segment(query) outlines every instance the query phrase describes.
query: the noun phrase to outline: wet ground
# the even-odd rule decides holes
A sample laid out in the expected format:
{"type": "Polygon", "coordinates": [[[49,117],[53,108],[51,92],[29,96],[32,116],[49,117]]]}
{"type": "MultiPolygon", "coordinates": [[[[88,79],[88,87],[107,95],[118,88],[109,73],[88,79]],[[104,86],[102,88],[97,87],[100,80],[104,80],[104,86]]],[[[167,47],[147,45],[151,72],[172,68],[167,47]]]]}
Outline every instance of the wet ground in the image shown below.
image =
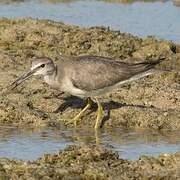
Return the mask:
{"type": "MultiPolygon", "coordinates": [[[[0,19],[0,89],[1,93],[0,100],[0,179],[41,179],[110,179],[178,179],[180,175],[180,141],[179,137],[180,121],[180,45],[175,43],[150,37],[143,39],[139,37],[117,31],[112,31],[108,28],[99,27],[89,28],[82,28],[48,20],[22,19],[18,20],[0,19]],[[64,124],[64,119],[74,116],[84,105],[83,100],[54,90],[43,83],[41,77],[33,78],[13,91],[5,92],[4,88],[30,67],[31,60],[36,56],[50,56],[57,64],[59,59],[84,54],[98,55],[112,57],[123,61],[134,62],[157,60],[161,57],[166,57],[158,68],[172,71],[148,77],[124,86],[116,92],[100,97],[104,107],[110,110],[100,131],[94,132],[93,128],[95,121],[95,107],[89,111],[76,128],[64,124]],[[51,153],[51,155],[44,155],[44,153],[51,153]],[[70,143],[74,145],[69,147],[70,143]]],[[[2,4],[8,8],[17,7],[15,9],[28,4],[33,5],[33,2],[24,3],[2,4]]],[[[70,2],[62,6],[72,6],[77,3],[70,2]]],[[[114,7],[111,3],[100,2],[99,3],[114,7]]],[[[178,36],[173,36],[174,42],[178,42],[178,36]]],[[[163,5],[170,2],[156,2],[163,5]]],[[[118,7],[127,5],[118,4],[118,7]]],[[[50,3],[50,8],[55,5],[50,3]]],[[[77,1],[82,5],[83,1],[77,1]]],[[[139,4],[135,2],[132,6],[139,4]]],[[[169,39],[167,35],[163,38],[169,39]]]]}

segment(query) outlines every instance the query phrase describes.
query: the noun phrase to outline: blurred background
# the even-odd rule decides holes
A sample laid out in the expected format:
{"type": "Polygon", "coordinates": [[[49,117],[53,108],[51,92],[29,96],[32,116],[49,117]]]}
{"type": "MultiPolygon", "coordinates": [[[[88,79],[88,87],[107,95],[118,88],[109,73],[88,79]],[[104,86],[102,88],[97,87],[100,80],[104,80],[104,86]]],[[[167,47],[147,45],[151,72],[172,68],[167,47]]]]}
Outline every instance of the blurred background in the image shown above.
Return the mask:
{"type": "Polygon", "coordinates": [[[152,36],[162,39],[173,40],[171,41],[180,43],[180,0],[144,0],[146,1],[140,0],[0,0],[0,17],[14,18],[21,17],[29,17],[43,19],[49,19],[63,22],[67,24],[72,24],[84,27],[99,26],[104,26],[109,27],[114,30],[119,30],[122,32],[127,32],[141,37],[152,36]]]}

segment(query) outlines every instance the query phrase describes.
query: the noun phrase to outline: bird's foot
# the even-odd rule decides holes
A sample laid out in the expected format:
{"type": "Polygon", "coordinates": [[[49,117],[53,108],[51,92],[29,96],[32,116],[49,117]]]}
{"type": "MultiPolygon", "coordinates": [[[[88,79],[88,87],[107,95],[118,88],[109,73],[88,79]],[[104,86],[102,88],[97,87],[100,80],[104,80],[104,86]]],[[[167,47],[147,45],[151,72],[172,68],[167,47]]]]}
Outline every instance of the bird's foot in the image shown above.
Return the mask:
{"type": "Polygon", "coordinates": [[[92,105],[92,101],[89,97],[88,100],[88,102],[86,106],[72,119],[65,123],[67,124],[65,125],[74,124],[74,126],[76,126],[78,121],[82,120],[81,119],[81,118],[88,109],[90,109],[90,108],[92,105]]]}
{"type": "Polygon", "coordinates": [[[66,125],[74,124],[75,128],[77,124],[77,122],[81,120],[81,116],[79,114],[77,115],[73,118],[69,120],[66,120],[65,126],[66,125]],[[68,121],[68,122],[67,123],[67,121],[68,121]]]}

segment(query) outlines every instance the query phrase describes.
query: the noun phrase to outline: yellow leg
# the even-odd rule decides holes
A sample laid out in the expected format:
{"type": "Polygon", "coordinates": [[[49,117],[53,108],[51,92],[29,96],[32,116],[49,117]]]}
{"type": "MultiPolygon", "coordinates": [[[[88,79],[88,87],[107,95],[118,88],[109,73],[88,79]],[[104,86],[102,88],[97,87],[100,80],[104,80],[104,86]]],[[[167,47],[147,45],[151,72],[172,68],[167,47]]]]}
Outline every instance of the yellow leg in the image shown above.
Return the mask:
{"type": "Polygon", "coordinates": [[[94,133],[95,131],[95,141],[97,146],[101,144],[100,132],[99,129],[95,129],[94,133]]]}
{"type": "Polygon", "coordinates": [[[96,97],[96,101],[98,105],[97,116],[95,124],[95,129],[96,129],[100,128],[102,120],[103,114],[103,108],[101,104],[97,98],[96,97]]]}
{"type": "Polygon", "coordinates": [[[83,115],[92,105],[92,101],[89,97],[88,100],[87,98],[88,102],[86,106],[71,120],[67,123],[66,122],[67,125],[73,123],[74,123],[75,127],[77,123],[77,121],[81,120],[80,119],[83,115]]]}

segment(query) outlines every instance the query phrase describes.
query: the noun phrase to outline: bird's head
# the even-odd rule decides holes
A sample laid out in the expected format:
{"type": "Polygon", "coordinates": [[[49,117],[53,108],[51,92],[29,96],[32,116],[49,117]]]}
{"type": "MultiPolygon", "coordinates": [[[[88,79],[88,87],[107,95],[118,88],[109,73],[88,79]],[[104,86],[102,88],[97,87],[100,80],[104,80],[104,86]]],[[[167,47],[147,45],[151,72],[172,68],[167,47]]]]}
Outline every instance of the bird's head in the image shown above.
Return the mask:
{"type": "Polygon", "coordinates": [[[32,61],[32,64],[31,69],[32,75],[44,75],[42,76],[48,75],[53,73],[55,69],[55,66],[53,62],[50,58],[46,57],[42,57],[40,58],[36,58],[36,59],[32,61]]]}
{"type": "Polygon", "coordinates": [[[50,58],[46,57],[39,57],[41,58],[37,58],[32,61],[32,65],[30,71],[29,71],[21,76],[12,83],[11,83],[9,87],[12,89],[13,89],[29,78],[33,75],[42,75],[44,76],[49,75],[53,73],[56,67],[55,67],[54,63],[50,58]]]}

